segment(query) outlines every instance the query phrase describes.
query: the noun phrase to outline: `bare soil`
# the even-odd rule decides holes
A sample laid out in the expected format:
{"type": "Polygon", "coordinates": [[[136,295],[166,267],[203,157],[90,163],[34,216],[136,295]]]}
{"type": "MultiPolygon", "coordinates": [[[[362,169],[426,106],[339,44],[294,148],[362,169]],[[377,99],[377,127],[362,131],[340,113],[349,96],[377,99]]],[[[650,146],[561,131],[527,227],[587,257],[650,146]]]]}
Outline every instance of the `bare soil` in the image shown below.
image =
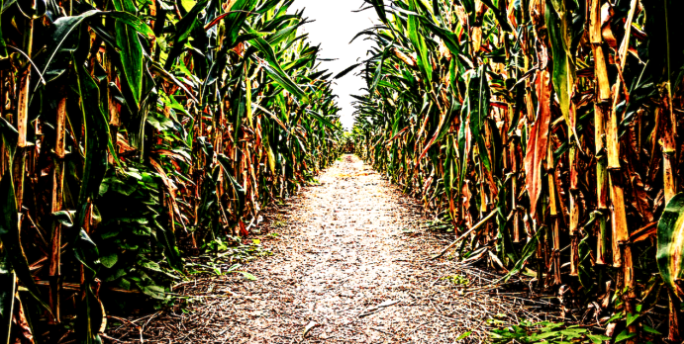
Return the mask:
{"type": "Polygon", "coordinates": [[[307,187],[285,208],[266,214],[270,234],[261,236],[261,245],[273,253],[270,257],[257,259],[240,268],[256,277],[255,282],[237,273],[220,276],[204,276],[177,286],[175,291],[189,299],[184,311],[177,307],[137,319],[131,319],[107,336],[111,341],[178,343],[453,343],[485,342],[490,327],[524,318],[536,318],[529,300],[519,297],[520,293],[503,293],[491,285],[501,276],[444,257],[437,260],[429,260],[430,256],[440,251],[454,238],[454,234],[437,234],[425,228],[427,218],[415,200],[403,194],[355,156],[346,155],[319,176],[320,185],[307,187]]]}

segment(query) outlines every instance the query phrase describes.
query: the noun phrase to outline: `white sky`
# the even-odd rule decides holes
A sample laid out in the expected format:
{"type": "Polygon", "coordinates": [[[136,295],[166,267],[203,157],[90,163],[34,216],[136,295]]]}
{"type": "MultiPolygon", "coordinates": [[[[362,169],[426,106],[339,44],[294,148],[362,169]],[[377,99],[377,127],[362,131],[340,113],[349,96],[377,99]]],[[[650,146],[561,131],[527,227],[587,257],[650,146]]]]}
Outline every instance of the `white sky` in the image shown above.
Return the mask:
{"type": "MultiPolygon", "coordinates": [[[[373,26],[377,18],[376,12],[372,9],[357,13],[351,12],[358,9],[365,3],[361,0],[295,0],[290,9],[290,13],[305,7],[304,16],[316,21],[303,26],[304,31],[309,33],[309,41],[314,45],[321,44],[320,58],[339,58],[335,61],[321,62],[320,70],[327,69],[335,75],[350,66],[356,63],[359,58],[366,59],[366,52],[371,48],[371,42],[364,41],[362,37],[357,38],[350,46],[349,42],[357,33],[373,26]]],[[[360,68],[340,79],[334,80],[333,89],[338,96],[337,100],[341,109],[341,120],[345,129],[350,130],[354,122],[352,115],[354,110],[351,104],[354,100],[349,94],[361,95],[360,89],[366,86],[362,78],[354,75],[360,68]]]]}

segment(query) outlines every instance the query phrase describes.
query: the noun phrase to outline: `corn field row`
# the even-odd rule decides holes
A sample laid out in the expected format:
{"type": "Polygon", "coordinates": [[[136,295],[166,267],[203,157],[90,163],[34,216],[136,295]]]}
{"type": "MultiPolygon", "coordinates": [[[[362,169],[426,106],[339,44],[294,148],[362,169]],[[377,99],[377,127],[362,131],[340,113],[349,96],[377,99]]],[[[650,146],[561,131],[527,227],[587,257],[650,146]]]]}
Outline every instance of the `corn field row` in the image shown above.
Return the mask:
{"type": "Polygon", "coordinates": [[[287,13],[292,1],[262,0],[135,1],[131,0],[0,0],[0,214],[0,343],[64,342],[99,343],[108,313],[121,307],[137,308],[135,303],[148,297],[167,300],[171,278],[169,272],[185,270],[181,254],[195,254],[230,236],[246,236],[262,208],[274,200],[288,197],[338,156],[337,140],[342,131],[330,86],[332,73],[319,69],[319,46],[312,46],[298,29],[307,22],[302,13],[287,13]]]}
{"type": "Polygon", "coordinates": [[[482,258],[511,277],[520,273],[533,279],[535,289],[560,294],[568,313],[595,326],[619,342],[640,343],[666,336],[672,342],[681,343],[682,273],[684,238],[684,183],[682,146],[684,49],[684,20],[678,19],[684,4],[676,0],[366,0],[382,23],[357,35],[374,43],[367,60],[349,68],[348,72],[359,66],[368,86],[364,94],[356,97],[356,122],[353,133],[357,153],[422,202],[465,238],[455,245],[462,258],[482,258]]]}

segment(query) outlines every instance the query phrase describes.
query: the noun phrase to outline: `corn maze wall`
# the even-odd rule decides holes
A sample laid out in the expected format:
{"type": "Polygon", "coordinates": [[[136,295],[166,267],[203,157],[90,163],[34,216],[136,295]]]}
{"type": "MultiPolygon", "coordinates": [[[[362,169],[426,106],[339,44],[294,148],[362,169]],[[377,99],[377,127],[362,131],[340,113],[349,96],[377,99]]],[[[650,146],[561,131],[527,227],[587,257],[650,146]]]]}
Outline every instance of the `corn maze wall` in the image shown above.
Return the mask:
{"type": "Polygon", "coordinates": [[[684,64],[682,1],[670,0],[384,0],[369,0],[381,22],[358,36],[375,42],[367,60],[358,65],[368,84],[364,94],[357,96],[355,136],[357,152],[406,191],[417,196],[445,222],[456,226],[457,233],[469,233],[459,247],[462,257],[481,257],[500,270],[534,277],[534,288],[562,295],[570,312],[578,319],[595,319],[593,324],[625,342],[642,343],[659,337],[658,332],[678,343],[682,341],[681,318],[684,213],[682,137],[682,75],[684,64]],[[669,313],[663,322],[655,318],[654,313],[669,313]]]}
{"type": "Polygon", "coordinates": [[[105,324],[105,310],[115,310],[145,298],[167,299],[171,272],[183,270],[182,254],[196,254],[225,236],[248,235],[252,219],[272,201],[289,196],[338,156],[337,140],[342,132],[331,87],[331,73],[319,69],[319,47],[307,43],[307,35],[297,31],[306,21],[302,13],[287,13],[292,1],[255,0],[143,1],[125,0],[63,1],[55,0],[0,0],[0,252],[0,343],[28,343],[75,339],[79,343],[98,343],[105,324]]]}

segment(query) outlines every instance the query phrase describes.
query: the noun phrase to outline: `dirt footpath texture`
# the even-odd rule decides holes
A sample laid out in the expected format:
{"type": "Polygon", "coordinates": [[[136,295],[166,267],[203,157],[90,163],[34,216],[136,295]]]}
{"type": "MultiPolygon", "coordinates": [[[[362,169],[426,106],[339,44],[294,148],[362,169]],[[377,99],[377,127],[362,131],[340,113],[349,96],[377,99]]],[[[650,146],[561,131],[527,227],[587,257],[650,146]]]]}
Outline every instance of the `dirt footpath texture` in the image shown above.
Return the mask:
{"type": "Polygon", "coordinates": [[[440,251],[454,238],[453,234],[437,234],[425,229],[426,218],[415,200],[403,194],[355,156],[345,155],[318,177],[320,185],[307,187],[280,211],[266,215],[270,233],[261,237],[260,245],[274,253],[239,267],[254,276],[253,280],[239,273],[201,277],[177,287],[175,291],[191,300],[184,311],[163,311],[135,321],[138,329],[125,336],[118,336],[117,340],[172,343],[476,343],[485,341],[490,327],[497,323],[518,321],[518,317],[536,318],[527,304],[514,293],[501,293],[489,285],[500,277],[448,258],[429,260],[430,256],[440,251]]]}

